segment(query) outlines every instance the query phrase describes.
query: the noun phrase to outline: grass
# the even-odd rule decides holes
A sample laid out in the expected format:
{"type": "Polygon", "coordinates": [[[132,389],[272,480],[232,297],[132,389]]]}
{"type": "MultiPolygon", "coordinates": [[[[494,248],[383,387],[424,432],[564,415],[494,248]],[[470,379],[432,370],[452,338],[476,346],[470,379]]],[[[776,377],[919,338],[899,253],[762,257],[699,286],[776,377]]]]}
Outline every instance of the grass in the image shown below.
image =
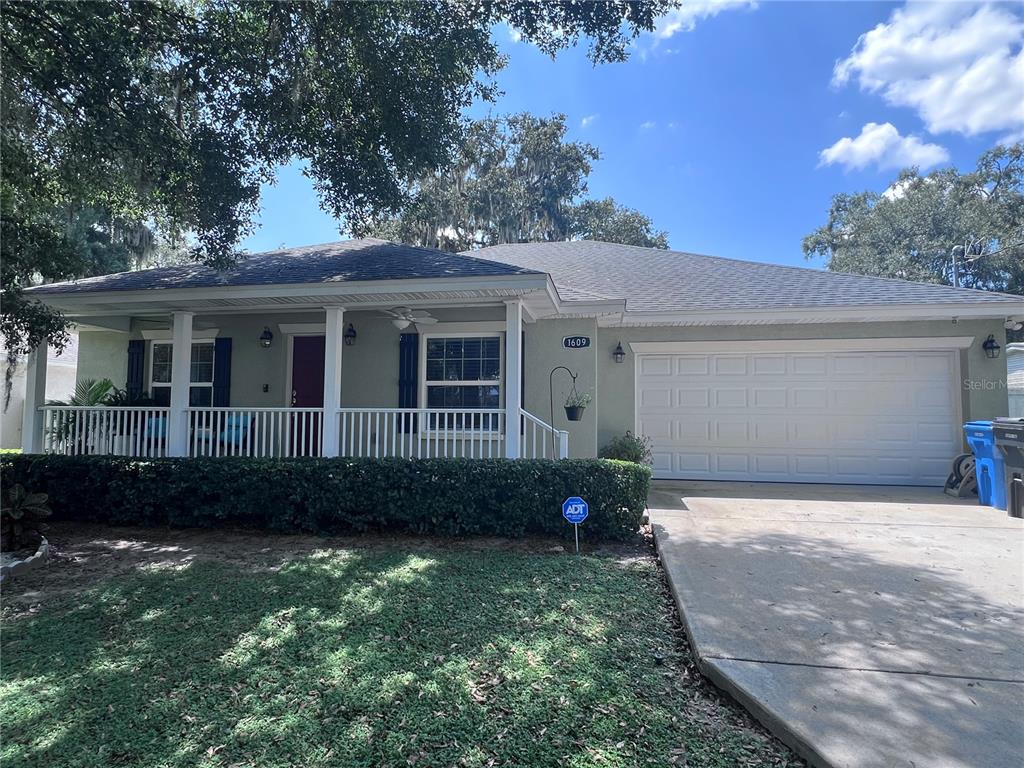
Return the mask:
{"type": "Polygon", "coordinates": [[[278,561],[182,559],[100,579],[83,591],[56,593],[40,610],[10,617],[3,628],[0,763],[12,766],[448,766],[698,766],[797,765],[789,753],[694,675],[652,557],[630,560],[514,551],[326,549],[278,561]]]}

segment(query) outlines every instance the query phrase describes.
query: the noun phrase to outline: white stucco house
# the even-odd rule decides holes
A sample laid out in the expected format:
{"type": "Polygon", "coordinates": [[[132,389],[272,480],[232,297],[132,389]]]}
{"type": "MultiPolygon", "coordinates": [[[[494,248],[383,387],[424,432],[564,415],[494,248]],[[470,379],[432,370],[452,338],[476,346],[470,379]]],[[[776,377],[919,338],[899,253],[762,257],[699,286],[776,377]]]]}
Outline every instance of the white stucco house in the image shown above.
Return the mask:
{"type": "MultiPolygon", "coordinates": [[[[68,344],[60,354],[52,348],[48,352],[46,391],[45,396],[47,400],[67,400],[74,393],[76,382],[77,352],[77,336],[72,334],[68,344]]],[[[20,448],[22,444],[22,434],[26,386],[26,374],[24,365],[17,365],[13,373],[10,399],[0,418],[0,447],[7,449],[20,448]]],[[[0,351],[0,372],[7,370],[7,354],[0,351]]]]}
{"type": "Polygon", "coordinates": [[[630,429],[652,439],[656,478],[941,485],[962,445],[962,422],[1007,414],[1005,328],[1024,319],[1024,297],[596,242],[514,244],[459,255],[366,239],[258,253],[224,273],[197,266],[175,266],[40,286],[31,295],[65,312],[77,324],[80,340],[78,378],[107,378],[149,399],[136,406],[78,411],[41,407],[45,375],[31,365],[24,448],[29,451],[185,455],[593,457],[607,440],[630,429]],[[578,392],[593,398],[578,421],[568,421],[563,407],[573,382],[578,392]]]}
{"type": "Polygon", "coordinates": [[[1009,415],[1013,417],[1024,417],[1024,343],[1007,344],[1007,367],[1008,371],[1007,384],[1009,407],[1009,415]]]}

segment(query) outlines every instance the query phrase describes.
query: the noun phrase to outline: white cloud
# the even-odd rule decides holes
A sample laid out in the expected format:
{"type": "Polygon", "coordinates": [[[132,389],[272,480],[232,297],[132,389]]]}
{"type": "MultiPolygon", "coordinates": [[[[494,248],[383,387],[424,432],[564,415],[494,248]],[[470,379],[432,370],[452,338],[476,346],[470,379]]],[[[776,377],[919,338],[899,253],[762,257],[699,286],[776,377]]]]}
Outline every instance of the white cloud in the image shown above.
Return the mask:
{"type": "Polygon", "coordinates": [[[592,114],[582,117],[580,124],[581,128],[585,129],[592,125],[599,115],[597,114],[592,114]]]}
{"type": "Polygon", "coordinates": [[[712,17],[723,11],[744,8],[757,8],[756,0],[687,0],[679,6],[673,9],[656,21],[654,36],[660,39],[668,39],[680,32],[688,32],[694,29],[698,21],[712,17]]]}
{"type": "Polygon", "coordinates": [[[639,125],[641,130],[650,130],[656,127],[656,121],[645,121],[639,125]]]}
{"type": "Polygon", "coordinates": [[[926,143],[914,136],[901,136],[898,130],[890,123],[871,123],[864,125],[859,135],[854,138],[844,137],[831,146],[821,151],[819,156],[821,165],[841,165],[848,169],[862,169],[873,164],[881,169],[901,168],[909,166],[917,166],[923,169],[948,161],[949,155],[946,149],[936,144],[926,143]]]}
{"type": "Polygon", "coordinates": [[[932,3],[911,2],[893,12],[888,20],[862,35],[848,57],[835,63],[833,85],[842,86],[854,79],[863,90],[880,93],[888,104],[915,109],[931,133],[952,131],[970,136],[995,130],[1017,135],[1024,133],[1024,17],[1017,10],[1022,6],[954,2],[932,3]]]}

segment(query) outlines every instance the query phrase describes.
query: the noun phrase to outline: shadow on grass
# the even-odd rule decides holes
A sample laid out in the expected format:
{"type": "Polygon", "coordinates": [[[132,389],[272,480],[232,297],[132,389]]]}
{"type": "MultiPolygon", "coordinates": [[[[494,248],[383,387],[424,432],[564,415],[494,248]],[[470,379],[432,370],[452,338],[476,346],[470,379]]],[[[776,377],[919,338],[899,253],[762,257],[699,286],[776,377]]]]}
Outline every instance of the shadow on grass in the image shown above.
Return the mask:
{"type": "Polygon", "coordinates": [[[287,562],[225,563],[197,560],[180,567],[156,567],[114,580],[4,627],[1,714],[4,725],[3,762],[8,765],[285,766],[665,765],[685,754],[689,765],[732,766],[753,753],[784,761],[788,753],[750,727],[746,718],[683,678],[681,668],[651,664],[652,651],[672,653],[672,628],[655,569],[649,562],[623,566],[607,560],[494,552],[366,552],[349,550],[312,553],[287,562]]]}

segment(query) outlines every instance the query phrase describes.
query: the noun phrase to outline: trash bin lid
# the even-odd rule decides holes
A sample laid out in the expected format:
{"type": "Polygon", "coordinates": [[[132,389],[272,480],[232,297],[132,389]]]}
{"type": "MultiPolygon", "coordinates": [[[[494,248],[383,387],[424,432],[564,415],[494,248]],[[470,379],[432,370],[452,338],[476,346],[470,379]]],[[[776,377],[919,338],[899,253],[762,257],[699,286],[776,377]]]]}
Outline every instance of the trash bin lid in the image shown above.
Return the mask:
{"type": "Polygon", "coordinates": [[[1024,446],[1024,419],[1015,418],[1011,419],[997,419],[993,425],[993,432],[994,440],[997,445],[1003,445],[1024,446]]]}

